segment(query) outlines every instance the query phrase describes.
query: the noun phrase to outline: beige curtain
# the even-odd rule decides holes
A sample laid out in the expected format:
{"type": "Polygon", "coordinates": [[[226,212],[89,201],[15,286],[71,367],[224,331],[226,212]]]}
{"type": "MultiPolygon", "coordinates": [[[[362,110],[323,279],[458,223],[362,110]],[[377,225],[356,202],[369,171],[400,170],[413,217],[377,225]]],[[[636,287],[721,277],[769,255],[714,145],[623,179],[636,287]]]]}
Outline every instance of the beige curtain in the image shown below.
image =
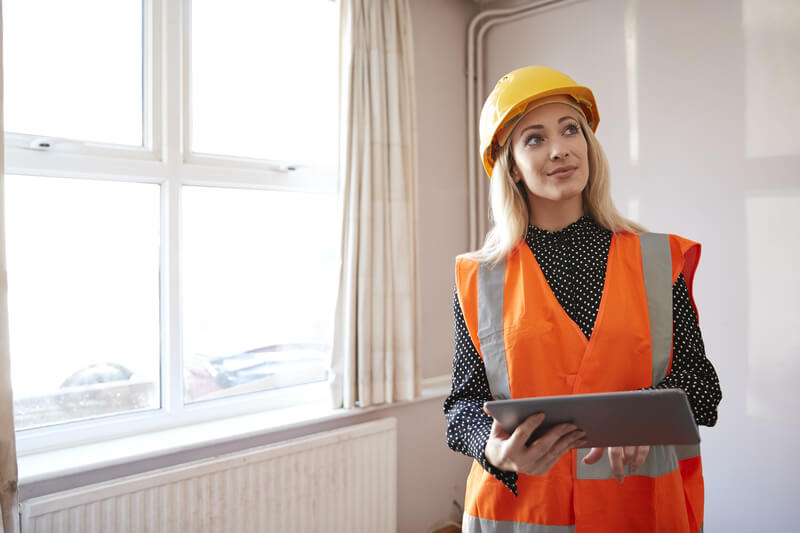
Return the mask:
{"type": "MultiPolygon", "coordinates": [[[[17,495],[17,470],[12,395],[11,390],[7,295],[8,291],[5,250],[4,224],[5,218],[4,205],[4,159],[3,155],[4,143],[0,141],[0,510],[2,510],[2,518],[3,532],[18,532],[17,495]]],[[[0,139],[4,139],[3,117],[2,76],[2,10],[0,6],[0,139]]]]}
{"type": "Polygon", "coordinates": [[[342,264],[336,316],[332,367],[335,373],[332,388],[334,407],[366,406],[415,398],[419,388],[417,236],[416,232],[417,168],[413,60],[410,13],[407,0],[341,0],[340,83],[340,192],[342,203],[342,264]]]}

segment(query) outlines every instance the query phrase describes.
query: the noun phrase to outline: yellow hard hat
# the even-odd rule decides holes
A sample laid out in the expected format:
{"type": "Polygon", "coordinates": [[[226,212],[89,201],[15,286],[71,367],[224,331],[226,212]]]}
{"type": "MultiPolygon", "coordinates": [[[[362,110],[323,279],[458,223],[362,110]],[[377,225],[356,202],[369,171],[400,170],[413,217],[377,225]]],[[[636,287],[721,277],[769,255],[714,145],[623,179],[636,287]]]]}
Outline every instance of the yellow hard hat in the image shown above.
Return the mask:
{"type": "Polygon", "coordinates": [[[524,113],[533,108],[529,105],[547,96],[562,95],[570,97],[584,114],[590,127],[595,131],[599,122],[599,115],[593,93],[589,88],[579,85],[570,77],[554,69],[544,66],[527,66],[508,73],[499,80],[485,102],[480,115],[480,148],[483,165],[490,179],[500,147],[504,144],[513,128],[524,113]]]}

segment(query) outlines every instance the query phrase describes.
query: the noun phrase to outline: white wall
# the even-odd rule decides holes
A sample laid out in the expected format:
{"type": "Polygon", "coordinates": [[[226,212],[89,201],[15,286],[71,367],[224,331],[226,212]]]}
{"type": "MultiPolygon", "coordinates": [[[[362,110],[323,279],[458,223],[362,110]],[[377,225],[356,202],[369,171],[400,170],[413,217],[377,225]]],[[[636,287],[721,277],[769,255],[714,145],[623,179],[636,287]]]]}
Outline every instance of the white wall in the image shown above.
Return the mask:
{"type": "Polygon", "coordinates": [[[670,0],[594,0],[562,5],[538,15],[494,28],[487,39],[487,91],[502,74],[525,64],[545,64],[564,71],[595,91],[601,117],[598,135],[610,158],[617,206],[655,231],[676,233],[704,244],[694,286],[707,353],[719,372],[723,393],[717,427],[702,429],[706,492],[706,531],[797,531],[795,476],[800,470],[800,459],[794,448],[800,434],[798,423],[800,368],[800,189],[800,136],[795,132],[800,121],[800,3],[795,0],[670,0]]]}

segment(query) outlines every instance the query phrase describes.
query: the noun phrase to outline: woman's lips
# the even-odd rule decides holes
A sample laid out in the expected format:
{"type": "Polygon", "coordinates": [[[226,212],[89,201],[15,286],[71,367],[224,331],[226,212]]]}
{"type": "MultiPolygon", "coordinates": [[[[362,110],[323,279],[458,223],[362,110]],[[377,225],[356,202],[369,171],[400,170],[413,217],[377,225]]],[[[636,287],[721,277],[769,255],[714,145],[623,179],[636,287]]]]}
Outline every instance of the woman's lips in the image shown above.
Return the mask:
{"type": "Polygon", "coordinates": [[[558,179],[564,179],[570,177],[577,168],[578,166],[570,165],[568,166],[559,167],[548,173],[547,175],[558,179]]]}

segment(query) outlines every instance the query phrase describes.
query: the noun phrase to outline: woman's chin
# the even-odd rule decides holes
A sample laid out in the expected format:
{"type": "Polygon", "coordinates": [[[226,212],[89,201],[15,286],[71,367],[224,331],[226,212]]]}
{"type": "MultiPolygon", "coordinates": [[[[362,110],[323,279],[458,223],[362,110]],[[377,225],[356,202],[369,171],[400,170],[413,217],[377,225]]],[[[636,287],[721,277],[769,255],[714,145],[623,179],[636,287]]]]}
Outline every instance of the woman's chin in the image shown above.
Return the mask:
{"type": "Polygon", "coordinates": [[[544,196],[534,195],[543,200],[555,203],[559,203],[572,201],[581,196],[582,189],[576,188],[572,188],[566,189],[562,188],[556,190],[550,191],[544,196]]]}

